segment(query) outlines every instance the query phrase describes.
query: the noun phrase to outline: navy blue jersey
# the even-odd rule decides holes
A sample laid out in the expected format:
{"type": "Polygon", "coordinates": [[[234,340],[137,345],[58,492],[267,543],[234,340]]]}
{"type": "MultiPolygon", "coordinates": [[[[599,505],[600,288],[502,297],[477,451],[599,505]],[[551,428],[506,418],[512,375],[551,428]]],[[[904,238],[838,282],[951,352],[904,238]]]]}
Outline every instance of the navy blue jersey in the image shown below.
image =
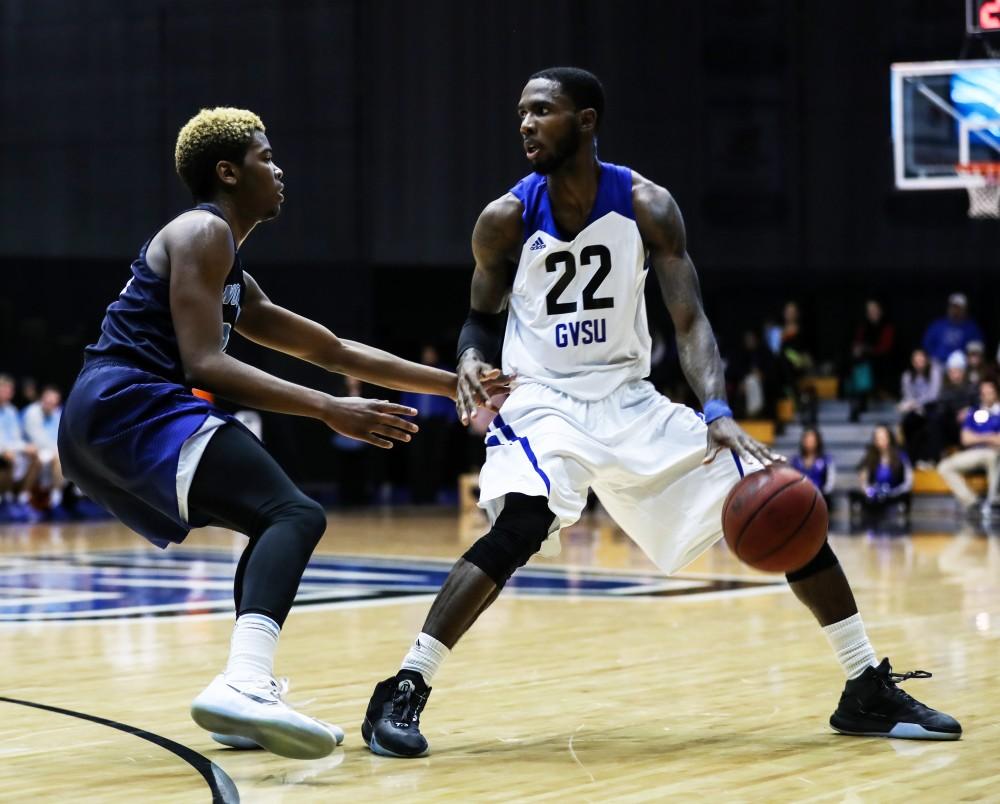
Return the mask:
{"type": "MultiPolygon", "coordinates": [[[[85,362],[109,359],[139,368],[175,383],[185,384],[184,373],[169,303],[169,279],[156,275],[146,262],[147,240],[131,267],[132,276],[119,296],[108,308],[101,326],[102,333],[98,342],[85,349],[85,362]]],[[[245,290],[242,266],[237,250],[233,265],[226,279],[222,302],[223,330],[220,334],[222,349],[226,348],[231,330],[238,318],[245,290]]],[[[201,204],[193,209],[204,210],[224,219],[220,210],[213,204],[201,204]]]]}

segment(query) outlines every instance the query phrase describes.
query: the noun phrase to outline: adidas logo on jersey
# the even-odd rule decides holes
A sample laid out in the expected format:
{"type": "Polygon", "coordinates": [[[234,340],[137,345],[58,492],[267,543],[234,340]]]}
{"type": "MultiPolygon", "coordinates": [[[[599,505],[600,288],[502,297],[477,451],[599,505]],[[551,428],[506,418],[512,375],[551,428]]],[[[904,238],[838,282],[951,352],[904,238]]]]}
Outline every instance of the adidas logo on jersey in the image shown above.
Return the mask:
{"type": "Polygon", "coordinates": [[[528,250],[534,251],[544,249],[546,245],[543,239],[539,236],[531,245],[528,250]]]}

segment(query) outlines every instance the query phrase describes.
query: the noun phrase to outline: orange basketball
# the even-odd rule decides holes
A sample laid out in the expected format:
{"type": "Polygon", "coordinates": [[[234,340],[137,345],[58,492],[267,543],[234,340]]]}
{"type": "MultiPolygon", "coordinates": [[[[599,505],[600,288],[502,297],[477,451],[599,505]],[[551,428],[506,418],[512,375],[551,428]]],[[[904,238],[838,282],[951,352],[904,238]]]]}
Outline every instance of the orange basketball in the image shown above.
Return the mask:
{"type": "Polygon", "coordinates": [[[815,557],[826,539],[828,528],[828,513],[825,500],[811,481],[799,472],[787,466],[773,465],[749,475],[737,483],[725,500],[722,513],[724,537],[731,550],[741,561],[759,570],[786,573],[799,569],[815,557]]]}

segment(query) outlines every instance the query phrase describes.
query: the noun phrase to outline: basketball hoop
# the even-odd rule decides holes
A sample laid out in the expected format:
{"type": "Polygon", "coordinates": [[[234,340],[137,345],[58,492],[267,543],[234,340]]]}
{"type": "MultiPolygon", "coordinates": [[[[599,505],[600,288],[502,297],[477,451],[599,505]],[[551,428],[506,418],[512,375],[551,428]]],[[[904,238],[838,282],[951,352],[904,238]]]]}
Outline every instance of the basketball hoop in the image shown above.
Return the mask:
{"type": "Polygon", "coordinates": [[[979,219],[995,219],[1000,218],[1000,162],[970,162],[963,164],[956,164],[955,168],[958,175],[968,178],[969,182],[966,186],[969,197],[969,205],[968,214],[970,218],[979,219]]]}

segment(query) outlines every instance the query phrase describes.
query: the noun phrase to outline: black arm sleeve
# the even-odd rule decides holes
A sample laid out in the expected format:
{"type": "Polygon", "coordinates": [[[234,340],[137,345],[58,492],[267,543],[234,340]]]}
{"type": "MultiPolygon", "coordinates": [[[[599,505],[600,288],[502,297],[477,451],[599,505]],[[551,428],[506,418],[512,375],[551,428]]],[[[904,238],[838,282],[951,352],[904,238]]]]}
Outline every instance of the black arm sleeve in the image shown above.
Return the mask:
{"type": "Polygon", "coordinates": [[[470,348],[475,348],[483,357],[486,362],[493,363],[499,354],[502,346],[505,324],[506,314],[502,312],[493,314],[470,309],[469,315],[461,330],[458,342],[457,357],[461,359],[462,354],[470,348]]]}

